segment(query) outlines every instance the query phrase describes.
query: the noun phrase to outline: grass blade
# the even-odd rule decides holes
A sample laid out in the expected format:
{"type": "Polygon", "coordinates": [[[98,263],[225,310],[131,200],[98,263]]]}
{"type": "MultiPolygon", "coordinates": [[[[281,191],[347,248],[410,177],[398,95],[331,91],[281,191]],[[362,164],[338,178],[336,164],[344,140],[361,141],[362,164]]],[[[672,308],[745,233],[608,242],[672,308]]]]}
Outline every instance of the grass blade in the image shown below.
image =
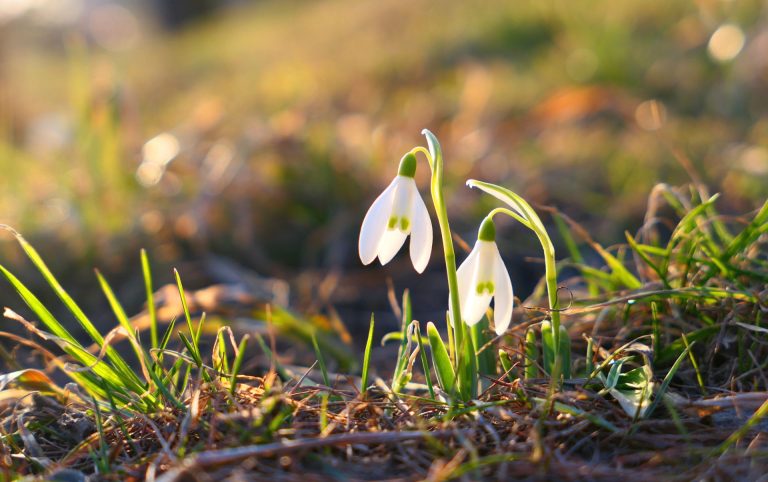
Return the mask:
{"type": "Polygon", "coordinates": [[[420,357],[425,378],[429,393],[432,400],[436,400],[432,382],[426,353],[421,336],[419,323],[417,321],[415,327],[416,338],[420,353],[420,357]]]}
{"type": "Polygon", "coordinates": [[[655,397],[651,404],[646,410],[644,415],[646,418],[650,417],[664,396],[674,376],[678,370],[682,362],[691,350],[693,343],[686,346],[685,350],[680,354],[660,385],[655,397]]]}
{"type": "Polygon", "coordinates": [[[313,347],[322,373],[323,381],[326,386],[330,387],[330,381],[324,358],[320,349],[318,345],[316,336],[313,335],[312,340],[313,347]]]}
{"type": "Polygon", "coordinates": [[[408,331],[412,318],[412,307],[411,305],[409,291],[405,290],[403,294],[403,301],[402,320],[400,345],[398,351],[396,367],[392,377],[393,381],[393,391],[399,392],[400,381],[406,369],[409,356],[408,341],[408,331]]]}
{"type": "MultiPolygon", "coordinates": [[[[4,267],[0,265],[0,270],[28,306],[55,336],[62,340],[61,348],[83,366],[91,367],[94,374],[106,380],[120,393],[128,396],[127,388],[135,393],[142,393],[144,389],[135,374],[131,371],[133,378],[127,378],[123,374],[88,352],[59,322],[34,294],[19,280],[4,267]]],[[[87,374],[75,375],[75,381],[88,380],[88,388],[93,390],[102,391],[87,374]]],[[[66,371],[71,377],[74,372],[66,371]]]]}
{"type": "Polygon", "coordinates": [[[141,252],[141,260],[143,277],[145,285],[148,312],[150,321],[150,340],[152,348],[157,348],[159,345],[158,335],[157,316],[153,292],[153,286],[150,266],[146,250],[142,249],[141,252]]]}
{"type": "Polygon", "coordinates": [[[365,397],[367,390],[368,383],[369,369],[370,358],[372,346],[374,327],[374,316],[375,315],[371,314],[368,336],[365,349],[364,356],[362,372],[361,389],[362,396],[365,397]]]}
{"type": "Polygon", "coordinates": [[[233,395],[236,389],[236,381],[244,359],[244,355],[247,344],[249,337],[248,333],[243,337],[239,345],[235,358],[233,362],[230,383],[230,390],[233,395]]]}
{"type": "MultiPolygon", "coordinates": [[[[74,316],[76,320],[91,338],[101,348],[104,343],[104,339],[90,320],[57,280],[34,247],[30,244],[16,231],[6,225],[0,225],[0,229],[8,230],[13,234],[25,253],[60,299],[74,316]]],[[[106,354],[122,378],[130,385],[132,390],[138,392],[142,390],[140,380],[118,352],[111,347],[107,347],[106,354]]],[[[59,324],[55,318],[51,317],[55,323],[59,324]]],[[[6,270],[3,269],[5,275],[6,270]]]]}

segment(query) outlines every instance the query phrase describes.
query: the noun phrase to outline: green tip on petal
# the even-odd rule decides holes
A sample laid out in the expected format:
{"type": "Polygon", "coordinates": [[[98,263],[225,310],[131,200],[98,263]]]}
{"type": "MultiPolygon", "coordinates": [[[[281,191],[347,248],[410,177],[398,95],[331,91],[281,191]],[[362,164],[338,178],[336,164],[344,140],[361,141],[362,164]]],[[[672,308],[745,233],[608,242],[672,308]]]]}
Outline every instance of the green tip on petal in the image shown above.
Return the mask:
{"type": "Polygon", "coordinates": [[[495,241],[496,235],[495,225],[491,217],[486,217],[482,223],[479,229],[478,235],[478,239],[482,241],[488,241],[492,242],[495,241]]]}
{"type": "Polygon", "coordinates": [[[410,152],[405,154],[401,160],[398,172],[398,175],[413,178],[415,175],[417,161],[415,155],[410,152]]]}

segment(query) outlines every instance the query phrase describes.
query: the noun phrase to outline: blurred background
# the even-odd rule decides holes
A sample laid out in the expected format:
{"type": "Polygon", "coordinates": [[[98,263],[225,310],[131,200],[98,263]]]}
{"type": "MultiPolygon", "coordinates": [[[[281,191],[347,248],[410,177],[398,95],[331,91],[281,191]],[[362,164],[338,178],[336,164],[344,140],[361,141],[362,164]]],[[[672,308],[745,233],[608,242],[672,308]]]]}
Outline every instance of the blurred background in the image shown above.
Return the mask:
{"type": "MultiPolygon", "coordinates": [[[[17,228],[36,246],[69,291],[107,327],[114,326],[91,269],[102,268],[131,314],[141,310],[143,290],[138,250],[147,247],[160,286],[172,280],[171,265],[179,268],[188,288],[222,284],[242,286],[256,298],[291,306],[300,314],[339,317],[354,335],[365,330],[372,310],[383,320],[382,331],[397,325],[386,298],[388,276],[398,292],[412,287],[419,319],[439,319],[446,297],[438,244],[426,276],[416,277],[403,253],[390,266],[362,268],[357,255],[357,232],[368,206],[395,174],[401,154],[423,141],[419,131],[429,127],[444,144],[452,228],[469,243],[474,242],[477,224],[493,203],[463,186],[469,176],[508,186],[533,202],[556,207],[586,226],[604,246],[624,241],[624,231],[640,228],[650,190],[659,182],[680,186],[696,175],[714,192],[723,192],[718,208],[725,213],[749,212],[766,198],[768,185],[768,6],[760,0],[627,0],[623,1],[391,0],[241,1],[211,0],[1,0],[0,19],[0,222],[17,228]]],[[[500,222],[500,246],[514,280],[517,295],[525,299],[543,270],[535,240],[510,222],[500,222]]],[[[0,260],[45,297],[52,297],[10,236],[3,236],[0,260]]],[[[7,285],[0,290],[2,304],[19,307],[21,302],[7,285]]],[[[421,164],[416,179],[428,193],[428,168],[421,164]]]]}

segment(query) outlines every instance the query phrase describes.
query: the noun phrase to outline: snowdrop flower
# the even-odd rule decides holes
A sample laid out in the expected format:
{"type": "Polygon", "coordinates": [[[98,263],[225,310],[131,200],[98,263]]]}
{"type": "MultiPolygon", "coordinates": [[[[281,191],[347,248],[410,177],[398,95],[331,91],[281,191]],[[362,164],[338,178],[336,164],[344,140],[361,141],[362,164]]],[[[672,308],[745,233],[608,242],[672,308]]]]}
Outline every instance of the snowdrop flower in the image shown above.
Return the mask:
{"type": "Polygon", "coordinates": [[[471,326],[479,322],[490,305],[491,299],[495,297],[494,314],[495,331],[499,335],[503,334],[510,324],[513,310],[513,292],[510,277],[500,255],[495,239],[495,226],[491,218],[486,218],[481,225],[478,235],[478,239],[469,255],[457,270],[459,301],[463,321],[471,326]]]}
{"type": "Polygon", "coordinates": [[[411,152],[402,158],[397,176],[375,201],[369,209],[363,221],[359,238],[359,256],[364,265],[370,264],[377,256],[382,265],[388,263],[402,247],[407,236],[411,234],[410,249],[410,257],[416,271],[420,273],[426,268],[431,254],[433,235],[431,223],[427,209],[417,189],[414,178],[416,167],[416,158],[411,152]]]}

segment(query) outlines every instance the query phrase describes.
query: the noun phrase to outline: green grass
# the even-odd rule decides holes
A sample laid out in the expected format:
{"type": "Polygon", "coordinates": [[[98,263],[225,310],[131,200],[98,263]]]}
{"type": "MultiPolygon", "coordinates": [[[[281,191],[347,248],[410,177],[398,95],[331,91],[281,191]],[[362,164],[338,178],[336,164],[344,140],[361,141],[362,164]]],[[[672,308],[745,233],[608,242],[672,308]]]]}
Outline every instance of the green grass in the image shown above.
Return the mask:
{"type": "MultiPolygon", "coordinates": [[[[536,336],[524,343],[525,334],[543,318],[533,309],[517,309],[518,323],[487,346],[506,347],[500,363],[486,367],[482,396],[470,403],[454,404],[449,397],[453,380],[448,353],[432,323],[422,340],[407,294],[403,304],[403,331],[385,338],[403,338],[399,356],[391,360],[391,370],[403,364],[396,379],[378,379],[385,366],[371,372],[373,321],[362,357],[362,381],[352,372],[329,374],[323,348],[312,338],[320,370],[288,368],[257,333],[263,355],[257,375],[240,375],[248,356],[245,335],[237,346],[229,327],[204,335],[204,315],[194,318],[177,272],[177,285],[186,323],[178,332],[172,325],[145,346],[103,275],[96,274],[119,325],[107,335],[101,335],[62,287],[31,245],[16,235],[22,249],[97,345],[95,356],[68,331],[18,278],[0,265],[1,271],[45,329],[37,328],[14,312],[5,315],[27,327],[38,339],[53,341],[68,358],[56,366],[79,387],[72,393],[38,370],[23,370],[3,377],[4,394],[21,403],[33,390],[49,402],[44,411],[38,401],[23,410],[0,413],[10,423],[2,434],[3,444],[15,457],[6,474],[51,474],[61,466],[89,472],[129,475],[163,463],[163,470],[181,470],[180,459],[206,472],[259,456],[256,473],[307,471],[323,476],[358,474],[372,478],[438,473],[445,477],[497,477],[510,470],[533,477],[545,457],[549,476],[567,473],[574,464],[598,478],[610,478],[627,469],[620,460],[633,456],[641,461],[630,469],[640,477],[702,476],[726,459],[732,476],[750,478],[752,463],[765,457],[748,448],[766,412],[763,401],[743,402],[744,418],[707,424],[702,417],[730,410],[731,401],[768,390],[762,375],[766,329],[760,298],[767,261],[762,253],[765,207],[737,218],[722,218],[711,199],[702,199],[694,189],[689,198],[675,197],[686,205],[668,239],[643,229],[626,247],[600,248],[592,238],[584,241],[601,255],[606,264],[592,267],[568,259],[559,262],[581,268],[583,274],[566,282],[575,300],[561,314],[574,350],[573,374],[554,386],[530,368],[548,365],[536,336]],[[79,441],[68,438],[56,415],[66,404],[75,407],[92,434],[79,441]],[[615,261],[641,285],[628,287],[624,276],[601,276],[616,271],[615,261]],[[128,339],[132,359],[112,347],[118,339],[128,339]],[[346,460],[340,473],[320,468],[346,460]],[[210,353],[201,350],[207,336],[214,340],[210,353]],[[588,342],[587,359],[582,358],[582,332],[588,342]],[[47,469],[39,457],[50,457],[56,464],[47,469]],[[381,454],[372,465],[367,457],[371,450],[381,454]],[[428,341],[433,359],[431,366],[425,359],[428,341]],[[649,450],[665,463],[650,463],[649,450]],[[708,393],[719,393],[723,402],[719,405],[708,393]],[[590,454],[598,450],[603,454],[599,463],[590,454]],[[510,438],[519,441],[509,446],[500,442],[510,438]],[[420,351],[421,373],[414,364],[420,351]],[[322,375],[323,386],[311,379],[322,375]],[[430,383],[437,378],[441,392],[430,383]]],[[[581,229],[565,217],[576,230],[563,231],[579,251],[581,229]]],[[[150,267],[142,254],[145,275],[150,267]]]]}

